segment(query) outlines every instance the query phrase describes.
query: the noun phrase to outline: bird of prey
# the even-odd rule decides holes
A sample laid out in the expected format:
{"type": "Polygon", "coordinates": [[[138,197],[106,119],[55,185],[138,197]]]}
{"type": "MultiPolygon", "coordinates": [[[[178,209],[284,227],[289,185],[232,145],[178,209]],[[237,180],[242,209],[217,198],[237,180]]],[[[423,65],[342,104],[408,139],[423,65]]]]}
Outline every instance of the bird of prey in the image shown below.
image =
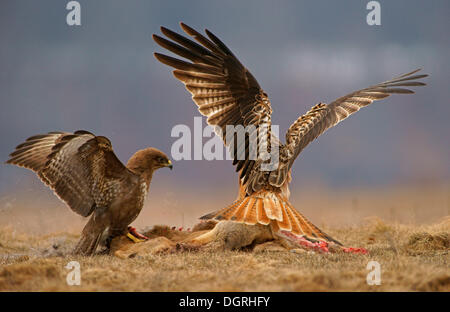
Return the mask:
{"type": "Polygon", "coordinates": [[[313,242],[330,242],[339,243],[314,225],[295,209],[289,201],[289,191],[288,186],[291,180],[291,169],[294,161],[306,146],[327,130],[374,101],[383,99],[392,94],[406,94],[415,92],[401,87],[422,86],[426,84],[416,81],[428,75],[416,75],[416,70],[387,81],[345,95],[328,104],[320,103],[315,105],[305,114],[301,116],[288,128],[284,145],[271,131],[271,119],[272,107],[267,95],[254,77],[222,41],[209,31],[205,29],[206,37],[184,23],[180,23],[182,30],[194,40],[161,26],[161,32],[166,38],[153,34],[153,39],[162,47],[186,60],[182,60],[158,53],[153,54],[159,61],[174,68],[174,76],[182,82],[190,93],[201,114],[207,117],[208,124],[213,126],[227,147],[234,146],[230,152],[239,175],[239,194],[237,200],[229,206],[202,217],[202,219],[231,220],[252,225],[257,224],[270,225],[273,230],[293,234],[313,242]],[[273,139],[266,143],[269,151],[277,149],[279,163],[271,170],[262,169],[268,160],[261,156],[249,157],[250,146],[256,139],[255,133],[249,133],[246,139],[231,145],[233,141],[227,136],[226,129],[228,125],[245,127],[253,125],[256,132],[266,128],[267,135],[273,139]]]}
{"type": "Polygon", "coordinates": [[[73,133],[61,132],[51,132],[47,134],[32,136],[23,143],[17,146],[7,163],[30,169],[35,172],[42,181],[53,190],[55,194],[71,208],[76,213],[85,217],[92,215],[82,232],[81,237],[74,251],[75,254],[90,255],[94,253],[100,242],[104,243],[116,236],[125,234],[135,241],[146,237],[137,234],[134,228],[127,226],[136,219],[142,208],[155,170],[164,167],[172,168],[172,163],[164,153],[155,148],[150,147],[136,152],[129,160],[126,166],[116,157],[109,139],[103,136],[96,136],[88,131],[80,130],[73,133]]]}

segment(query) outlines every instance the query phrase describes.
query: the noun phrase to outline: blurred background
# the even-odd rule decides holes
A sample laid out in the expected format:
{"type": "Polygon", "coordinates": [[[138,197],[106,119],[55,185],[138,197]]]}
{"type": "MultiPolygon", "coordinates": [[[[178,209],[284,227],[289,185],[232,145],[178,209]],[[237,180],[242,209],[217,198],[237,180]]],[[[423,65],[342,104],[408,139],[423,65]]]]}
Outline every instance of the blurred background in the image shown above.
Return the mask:
{"type": "MultiPolygon", "coordinates": [[[[329,102],[352,91],[386,80],[420,67],[431,76],[426,79],[428,86],[415,89],[416,95],[395,95],[364,109],[326,133],[304,150],[295,163],[291,188],[293,205],[318,224],[352,224],[372,215],[403,222],[430,222],[450,213],[450,122],[449,84],[450,76],[449,1],[381,1],[381,26],[369,26],[366,22],[366,1],[183,1],[81,1],[81,26],[67,26],[67,1],[10,1],[0,2],[0,159],[6,160],[15,146],[31,135],[57,130],[70,131],[84,129],[110,138],[117,155],[124,163],[138,149],[154,145],[168,154],[175,139],[170,136],[172,127],[183,123],[193,128],[194,116],[200,116],[185,87],[171,75],[169,68],[154,59],[152,52],[162,51],[151,38],[152,33],[158,33],[161,25],[179,31],[178,23],[182,21],[199,30],[207,28],[224,41],[258,80],[272,102],[274,124],[279,124],[281,136],[296,118],[318,102],[329,102]]],[[[237,178],[230,161],[191,160],[175,162],[173,171],[161,170],[155,174],[146,208],[137,221],[140,226],[161,223],[189,226],[201,215],[231,203],[237,194],[237,178]]],[[[61,228],[61,224],[50,227],[50,222],[62,217],[72,220],[78,229],[84,221],[69,210],[30,171],[1,163],[0,168],[0,224],[24,225],[45,230],[61,228]]]]}

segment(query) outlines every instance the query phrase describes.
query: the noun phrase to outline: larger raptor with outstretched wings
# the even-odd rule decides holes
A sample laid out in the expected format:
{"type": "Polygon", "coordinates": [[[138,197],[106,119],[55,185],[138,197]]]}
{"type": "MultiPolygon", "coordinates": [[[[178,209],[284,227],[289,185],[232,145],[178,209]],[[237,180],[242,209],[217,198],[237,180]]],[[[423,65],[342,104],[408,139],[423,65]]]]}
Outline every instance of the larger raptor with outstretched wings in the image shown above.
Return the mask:
{"type": "Polygon", "coordinates": [[[185,59],[182,60],[155,52],[155,57],[161,62],[174,68],[174,76],[185,84],[201,114],[207,117],[208,124],[214,126],[217,134],[221,136],[226,146],[230,147],[234,165],[239,173],[240,194],[234,204],[202,217],[203,219],[232,220],[249,224],[258,224],[270,225],[275,230],[287,231],[313,241],[320,240],[339,243],[311,223],[290,204],[288,185],[291,179],[290,172],[295,159],[307,145],[327,130],[367,105],[396,93],[402,94],[415,93],[403,87],[422,86],[426,84],[416,80],[428,76],[423,74],[418,75],[416,70],[387,81],[351,93],[336,100],[329,104],[321,103],[314,106],[305,114],[299,117],[289,128],[286,134],[286,140],[284,144],[271,132],[271,118],[272,108],[267,95],[250,72],[236,57],[225,44],[209,31],[205,30],[207,37],[181,22],[181,27],[187,35],[191,36],[195,41],[161,26],[161,30],[166,38],[153,34],[153,39],[162,47],[185,59]],[[235,135],[229,135],[228,126],[250,127],[244,140],[237,140],[235,135]],[[256,143],[264,145],[266,153],[257,153],[255,158],[250,156],[254,150],[260,150],[256,143]],[[272,161],[276,158],[275,166],[262,167],[272,161]]]}

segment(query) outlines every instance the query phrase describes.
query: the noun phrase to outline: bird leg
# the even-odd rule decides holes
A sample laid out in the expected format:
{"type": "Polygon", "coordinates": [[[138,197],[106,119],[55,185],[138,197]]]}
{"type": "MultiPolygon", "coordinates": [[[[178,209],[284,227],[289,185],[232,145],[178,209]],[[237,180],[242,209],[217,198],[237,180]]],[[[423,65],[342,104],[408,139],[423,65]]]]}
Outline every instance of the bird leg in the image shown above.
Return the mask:
{"type": "Polygon", "coordinates": [[[136,228],[129,226],[128,229],[127,237],[133,241],[135,243],[143,242],[149,239],[148,237],[137,232],[136,228]]]}

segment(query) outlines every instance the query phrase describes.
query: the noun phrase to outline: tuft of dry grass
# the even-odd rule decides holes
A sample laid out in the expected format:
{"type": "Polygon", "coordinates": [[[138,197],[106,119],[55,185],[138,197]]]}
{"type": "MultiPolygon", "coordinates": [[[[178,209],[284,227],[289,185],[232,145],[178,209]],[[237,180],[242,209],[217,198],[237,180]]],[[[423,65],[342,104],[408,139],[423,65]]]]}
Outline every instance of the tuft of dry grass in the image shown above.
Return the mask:
{"type": "Polygon", "coordinates": [[[411,235],[407,243],[406,248],[417,251],[443,250],[446,250],[450,248],[450,234],[444,232],[442,233],[432,234],[424,232],[419,233],[415,233],[411,235]]]}

